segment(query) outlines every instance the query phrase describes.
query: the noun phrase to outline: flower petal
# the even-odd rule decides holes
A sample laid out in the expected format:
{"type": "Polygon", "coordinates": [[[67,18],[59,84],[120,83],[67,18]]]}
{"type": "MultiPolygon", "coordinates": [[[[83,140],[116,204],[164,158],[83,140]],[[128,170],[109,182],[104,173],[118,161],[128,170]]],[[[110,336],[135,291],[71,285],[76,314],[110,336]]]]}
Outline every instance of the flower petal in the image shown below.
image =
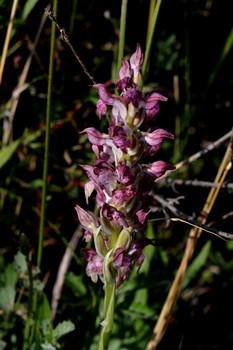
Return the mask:
{"type": "Polygon", "coordinates": [[[130,63],[132,70],[133,68],[134,74],[135,75],[137,75],[139,72],[143,63],[144,57],[143,53],[142,52],[141,47],[138,43],[136,49],[136,50],[134,54],[130,57],[130,63]]]}
{"type": "Polygon", "coordinates": [[[84,129],[82,132],[79,133],[87,133],[88,138],[89,140],[93,145],[100,146],[104,145],[106,143],[106,139],[110,138],[109,137],[109,136],[100,132],[94,128],[92,127],[84,129]]]}
{"type": "Polygon", "coordinates": [[[115,208],[114,207],[107,204],[104,204],[102,210],[103,216],[104,216],[109,220],[113,227],[119,228],[120,227],[128,227],[128,224],[125,218],[125,216],[123,212],[119,211],[115,208]]]}
{"type": "Polygon", "coordinates": [[[160,101],[167,101],[167,98],[157,92],[153,92],[149,94],[148,94],[145,100],[146,116],[146,118],[148,121],[153,120],[153,119],[158,113],[160,109],[159,102],[160,101]]]}
{"type": "Polygon", "coordinates": [[[127,186],[133,183],[134,179],[134,176],[132,171],[131,168],[125,165],[119,164],[116,168],[116,170],[117,180],[124,185],[127,186]]]}
{"type": "Polygon", "coordinates": [[[107,105],[110,105],[114,107],[118,112],[123,120],[125,120],[127,115],[127,110],[126,105],[123,99],[119,96],[111,94],[107,89],[104,84],[97,84],[93,85],[93,87],[98,89],[99,96],[102,101],[107,105]]]}
{"type": "Polygon", "coordinates": [[[174,139],[174,135],[169,132],[168,132],[163,129],[158,129],[150,133],[143,133],[145,136],[145,141],[151,146],[156,146],[162,143],[163,139],[166,138],[174,139]]]}

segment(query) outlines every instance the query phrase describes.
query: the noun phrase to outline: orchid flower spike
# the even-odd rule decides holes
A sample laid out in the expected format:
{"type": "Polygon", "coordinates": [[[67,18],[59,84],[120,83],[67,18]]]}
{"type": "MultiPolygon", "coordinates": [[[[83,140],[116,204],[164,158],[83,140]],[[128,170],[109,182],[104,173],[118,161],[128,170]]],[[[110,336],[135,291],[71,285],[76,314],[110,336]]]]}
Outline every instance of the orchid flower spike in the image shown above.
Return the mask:
{"type": "Polygon", "coordinates": [[[96,159],[92,165],[82,165],[89,179],[85,187],[85,193],[87,204],[90,196],[94,196],[100,213],[97,216],[90,212],[83,209],[77,204],[75,208],[80,222],[85,229],[84,238],[88,243],[92,239],[94,247],[84,250],[84,257],[87,262],[86,272],[93,282],[97,282],[98,276],[105,286],[110,281],[115,281],[117,288],[121,286],[134,266],[140,267],[144,261],[143,248],[152,242],[145,235],[151,205],[150,194],[154,185],[154,181],[163,175],[169,170],[175,170],[174,166],[162,160],[154,160],[165,139],[174,139],[173,135],[169,132],[157,127],[155,121],[160,109],[160,103],[167,101],[166,97],[156,92],[151,92],[145,96],[141,90],[141,70],[144,57],[139,43],[135,51],[128,61],[124,59],[119,74],[116,84],[117,94],[112,94],[104,84],[94,84],[93,88],[97,89],[99,97],[96,107],[99,119],[110,114],[110,122],[107,132],[103,133],[92,127],[84,130],[95,153],[96,159]],[[145,164],[145,158],[153,160],[149,164],[145,164]]]}

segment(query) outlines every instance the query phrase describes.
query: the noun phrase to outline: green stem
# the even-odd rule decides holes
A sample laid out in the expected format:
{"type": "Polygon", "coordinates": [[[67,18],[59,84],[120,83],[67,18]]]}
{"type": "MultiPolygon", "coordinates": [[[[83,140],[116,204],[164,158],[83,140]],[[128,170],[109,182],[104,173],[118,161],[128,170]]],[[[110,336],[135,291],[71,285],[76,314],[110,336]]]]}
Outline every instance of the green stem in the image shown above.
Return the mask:
{"type": "Polygon", "coordinates": [[[149,14],[148,17],[147,31],[147,35],[146,42],[148,42],[148,38],[149,36],[150,30],[152,23],[154,11],[156,4],[156,0],[150,0],[149,14]]]}
{"type": "Polygon", "coordinates": [[[115,282],[111,283],[107,283],[105,291],[104,310],[104,320],[102,323],[102,327],[103,327],[101,332],[98,350],[107,350],[108,348],[111,333],[113,328],[114,318],[115,303],[116,291],[116,286],[115,282]]]}
{"type": "MultiPolygon", "coordinates": [[[[51,31],[50,52],[49,68],[48,85],[47,98],[46,115],[45,138],[44,162],[43,167],[43,181],[42,190],[41,211],[40,216],[39,237],[38,242],[37,261],[37,265],[40,269],[42,260],[43,242],[44,237],[45,215],[47,191],[48,165],[49,155],[50,135],[51,113],[52,86],[53,79],[54,61],[54,57],[56,34],[56,24],[52,23],[51,31]]],[[[33,300],[32,315],[34,318],[34,322],[31,331],[29,342],[29,345],[33,343],[36,331],[37,325],[37,320],[36,315],[38,299],[38,294],[36,291],[33,295],[33,300]]],[[[56,16],[57,10],[57,4],[58,0],[54,0],[53,5],[53,11],[56,16]]]]}
{"type": "Polygon", "coordinates": [[[116,284],[115,275],[112,264],[113,260],[113,254],[114,250],[112,248],[106,255],[104,259],[103,271],[104,275],[105,283],[105,287],[104,310],[104,319],[101,324],[103,328],[101,332],[98,350],[107,350],[109,345],[110,337],[113,328],[114,320],[115,303],[116,293],[116,284]]]}
{"type": "Polygon", "coordinates": [[[30,331],[31,331],[33,327],[32,322],[33,317],[32,313],[33,309],[33,277],[31,263],[31,262],[28,256],[26,259],[27,263],[28,274],[29,278],[29,297],[28,310],[25,328],[24,333],[24,343],[23,348],[24,350],[28,348],[29,348],[30,331]]]}
{"type": "Polygon", "coordinates": [[[76,20],[77,10],[78,0],[73,0],[72,10],[71,13],[70,22],[69,31],[69,35],[71,35],[73,33],[75,21],[76,20]]]}
{"type": "MultiPolygon", "coordinates": [[[[48,166],[49,156],[50,134],[51,112],[52,88],[53,77],[54,63],[54,57],[56,33],[56,27],[55,23],[52,23],[51,34],[50,55],[49,68],[48,87],[47,96],[46,119],[45,142],[43,173],[42,199],[41,204],[41,213],[40,218],[39,237],[38,245],[37,260],[37,265],[40,269],[41,264],[43,247],[44,230],[45,222],[45,212],[46,206],[47,188],[48,166]]],[[[57,12],[57,0],[54,0],[53,8],[53,12],[55,17],[57,12]]]]}

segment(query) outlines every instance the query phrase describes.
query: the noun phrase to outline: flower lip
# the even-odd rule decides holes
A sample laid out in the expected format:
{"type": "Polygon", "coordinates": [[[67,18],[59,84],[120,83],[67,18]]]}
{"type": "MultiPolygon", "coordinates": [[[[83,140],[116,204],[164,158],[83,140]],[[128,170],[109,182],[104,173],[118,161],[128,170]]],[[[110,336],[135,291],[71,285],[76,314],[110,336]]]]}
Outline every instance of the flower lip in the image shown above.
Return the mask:
{"type": "Polygon", "coordinates": [[[98,275],[101,279],[102,278],[103,272],[103,258],[98,255],[97,254],[95,250],[91,248],[87,248],[83,250],[84,254],[84,258],[88,263],[86,269],[87,276],[91,277],[92,280],[95,284],[98,280],[98,275]]]}
{"type": "Polygon", "coordinates": [[[96,107],[97,111],[97,116],[98,114],[99,119],[101,119],[101,117],[107,114],[107,107],[105,103],[104,104],[103,99],[102,101],[101,99],[97,101],[96,107]]]}
{"type": "Polygon", "coordinates": [[[131,77],[127,76],[122,79],[118,79],[117,84],[116,82],[116,87],[120,95],[123,91],[125,91],[131,88],[135,89],[136,88],[136,84],[133,81],[131,77]]]}
{"type": "Polygon", "coordinates": [[[132,103],[132,105],[136,108],[138,108],[141,101],[143,100],[142,93],[141,91],[133,88],[130,88],[124,92],[123,97],[125,101],[127,104],[132,103]]]}
{"type": "Polygon", "coordinates": [[[127,136],[126,132],[123,127],[119,126],[115,126],[112,130],[112,139],[115,146],[120,148],[126,155],[127,151],[127,147],[131,147],[131,140],[127,138],[127,136]]]}
{"type": "Polygon", "coordinates": [[[132,186],[127,186],[129,187],[124,187],[120,189],[118,189],[113,192],[113,196],[110,201],[110,205],[112,203],[117,207],[124,207],[128,204],[130,200],[134,198],[136,195],[137,194],[135,190],[132,186]]]}
{"type": "Polygon", "coordinates": [[[113,227],[119,228],[120,227],[128,227],[128,224],[126,220],[125,216],[123,212],[119,211],[115,208],[105,203],[102,208],[102,212],[104,217],[105,217],[109,220],[113,227]]]}
{"type": "Polygon", "coordinates": [[[126,186],[127,186],[133,183],[134,180],[134,176],[132,171],[131,168],[125,165],[121,164],[119,164],[116,168],[115,173],[116,171],[117,180],[122,184],[126,186]]]}

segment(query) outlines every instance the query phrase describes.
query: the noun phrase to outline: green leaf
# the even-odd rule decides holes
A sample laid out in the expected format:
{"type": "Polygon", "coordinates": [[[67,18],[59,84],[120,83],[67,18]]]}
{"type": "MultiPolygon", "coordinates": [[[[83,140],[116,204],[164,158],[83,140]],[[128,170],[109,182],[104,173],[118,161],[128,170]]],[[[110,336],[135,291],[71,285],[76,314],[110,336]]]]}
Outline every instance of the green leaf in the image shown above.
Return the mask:
{"type": "Polygon", "coordinates": [[[13,309],[14,305],[15,298],[16,294],[15,287],[9,285],[5,287],[0,289],[0,308],[7,313],[8,313],[13,309]]]}
{"type": "Polygon", "coordinates": [[[5,341],[0,340],[0,350],[4,350],[6,348],[7,344],[5,341]]]}
{"type": "Polygon", "coordinates": [[[137,289],[135,293],[134,300],[133,298],[133,303],[131,304],[135,303],[138,304],[145,305],[147,304],[148,294],[148,289],[146,288],[139,288],[141,289],[137,289]]]}
{"type": "Polygon", "coordinates": [[[231,240],[230,240],[226,242],[226,248],[230,251],[232,251],[233,249],[233,241],[231,240]]]}
{"type": "Polygon", "coordinates": [[[37,189],[41,189],[43,184],[43,183],[42,179],[36,179],[34,180],[29,183],[30,187],[30,188],[35,190],[37,189]]]}
{"type": "Polygon", "coordinates": [[[5,284],[6,286],[10,286],[15,287],[17,281],[18,275],[13,265],[12,264],[8,264],[5,270],[5,284]]]}
{"type": "MultiPolygon", "coordinates": [[[[155,247],[151,245],[149,245],[144,249],[143,253],[145,257],[144,261],[140,270],[141,274],[143,272],[146,274],[148,274],[150,270],[151,262],[155,254],[155,247]]],[[[154,237],[154,227],[152,223],[149,223],[147,227],[147,232],[146,236],[149,238],[153,239],[154,237]]]]}
{"type": "Polygon", "coordinates": [[[14,265],[16,269],[16,271],[22,275],[22,274],[25,275],[28,273],[27,264],[25,255],[24,255],[19,251],[18,251],[14,258],[14,265]]]}
{"type": "Polygon", "coordinates": [[[145,317],[145,318],[153,316],[153,314],[154,310],[153,310],[149,307],[140,303],[132,303],[129,308],[130,311],[141,315],[141,317],[145,317]]]}
{"type": "Polygon", "coordinates": [[[42,319],[41,326],[41,330],[44,337],[44,338],[48,340],[52,338],[52,336],[51,338],[53,330],[52,326],[52,322],[51,319],[44,319],[43,321],[42,319]]]}
{"type": "Polygon", "coordinates": [[[8,162],[15,152],[21,142],[22,139],[20,138],[14,141],[10,144],[6,146],[1,150],[0,151],[0,169],[8,162]]]}
{"type": "Polygon", "coordinates": [[[45,344],[41,344],[41,348],[47,350],[56,350],[57,348],[52,345],[53,344],[47,343],[43,343],[45,344]]]}
{"type": "Polygon", "coordinates": [[[220,70],[220,69],[233,46],[233,28],[232,28],[227,38],[220,56],[219,60],[216,65],[214,69],[210,75],[208,83],[208,87],[213,83],[216,77],[220,70]]]}
{"type": "Polygon", "coordinates": [[[63,322],[58,324],[54,330],[53,332],[53,336],[55,339],[59,339],[62,336],[74,330],[75,330],[75,328],[74,324],[70,321],[63,321],[63,322]]]}
{"type": "Polygon", "coordinates": [[[185,275],[182,286],[183,289],[189,284],[191,280],[195,278],[199,272],[203,267],[206,263],[209,253],[211,246],[211,241],[207,241],[207,242],[203,247],[200,252],[190,265],[185,275]]]}
{"type": "Polygon", "coordinates": [[[71,289],[74,294],[74,295],[79,296],[83,296],[85,295],[87,291],[82,279],[84,278],[81,276],[77,276],[73,273],[71,272],[69,273],[68,273],[65,280],[65,284],[71,289]]]}
{"type": "Polygon", "coordinates": [[[42,292],[40,300],[38,304],[38,306],[37,319],[41,321],[49,319],[51,319],[51,311],[49,303],[47,298],[45,294],[43,293],[42,292]]]}
{"type": "Polygon", "coordinates": [[[35,6],[38,1],[39,0],[28,0],[24,6],[22,14],[22,18],[23,20],[26,19],[35,6]]]}

